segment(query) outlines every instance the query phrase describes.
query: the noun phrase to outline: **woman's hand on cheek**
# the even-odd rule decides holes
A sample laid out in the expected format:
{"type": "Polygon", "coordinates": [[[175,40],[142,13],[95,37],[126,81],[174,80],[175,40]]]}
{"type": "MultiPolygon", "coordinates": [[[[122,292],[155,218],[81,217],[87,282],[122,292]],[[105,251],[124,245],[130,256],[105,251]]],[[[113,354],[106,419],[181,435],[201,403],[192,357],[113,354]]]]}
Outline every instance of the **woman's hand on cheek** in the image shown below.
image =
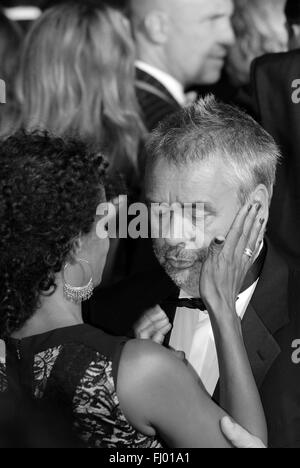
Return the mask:
{"type": "Polygon", "coordinates": [[[239,212],[230,230],[226,239],[223,237],[217,237],[211,244],[208,257],[203,266],[200,279],[200,294],[208,308],[209,312],[215,315],[225,307],[229,310],[235,310],[235,303],[243,285],[246,276],[253,262],[259,239],[262,234],[264,221],[261,217],[261,205],[246,205],[239,212]],[[251,257],[246,252],[254,254],[251,257]]]}

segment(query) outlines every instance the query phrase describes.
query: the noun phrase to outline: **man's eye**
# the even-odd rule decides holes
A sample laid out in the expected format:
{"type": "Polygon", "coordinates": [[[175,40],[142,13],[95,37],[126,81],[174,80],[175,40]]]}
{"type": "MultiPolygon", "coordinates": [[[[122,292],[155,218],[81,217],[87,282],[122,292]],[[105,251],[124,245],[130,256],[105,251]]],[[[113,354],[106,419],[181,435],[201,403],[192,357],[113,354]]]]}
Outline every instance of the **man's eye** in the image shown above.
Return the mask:
{"type": "Polygon", "coordinates": [[[210,212],[204,212],[200,213],[193,215],[192,219],[193,223],[202,223],[206,222],[214,216],[214,214],[210,212]]]}

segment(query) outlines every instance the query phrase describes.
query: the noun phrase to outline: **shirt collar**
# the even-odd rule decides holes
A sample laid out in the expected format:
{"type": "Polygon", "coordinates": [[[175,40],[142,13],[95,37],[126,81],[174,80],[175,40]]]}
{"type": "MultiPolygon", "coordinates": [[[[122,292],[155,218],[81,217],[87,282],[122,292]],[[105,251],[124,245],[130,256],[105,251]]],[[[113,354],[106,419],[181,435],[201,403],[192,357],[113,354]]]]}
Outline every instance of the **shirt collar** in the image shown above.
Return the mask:
{"type": "Polygon", "coordinates": [[[186,102],[186,99],[183,85],[177,80],[173,77],[167,73],[157,68],[142,61],[138,60],[136,62],[136,67],[150,75],[162,84],[168,91],[177,102],[180,106],[184,106],[186,102]]]}
{"type": "MultiPolygon", "coordinates": [[[[259,279],[254,283],[249,287],[249,288],[239,295],[238,299],[236,303],[236,310],[237,314],[240,319],[244,319],[243,318],[248,307],[250,303],[257,286],[259,279]]],[[[209,316],[207,312],[198,311],[199,313],[199,317],[203,319],[204,320],[208,320],[209,316]]],[[[185,299],[191,299],[191,296],[187,294],[183,291],[181,289],[180,294],[180,298],[185,299]]]]}

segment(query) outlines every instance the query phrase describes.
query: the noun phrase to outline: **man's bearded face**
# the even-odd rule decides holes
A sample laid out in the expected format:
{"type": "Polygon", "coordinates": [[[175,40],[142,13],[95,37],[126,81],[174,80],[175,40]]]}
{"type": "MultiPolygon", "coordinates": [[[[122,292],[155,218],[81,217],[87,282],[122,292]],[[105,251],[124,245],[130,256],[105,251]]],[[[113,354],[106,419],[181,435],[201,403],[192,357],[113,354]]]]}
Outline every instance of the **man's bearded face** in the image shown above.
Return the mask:
{"type": "Polygon", "coordinates": [[[148,202],[166,204],[170,206],[174,204],[194,206],[202,206],[202,221],[199,225],[198,219],[199,215],[196,210],[189,221],[194,224],[194,229],[184,230],[183,234],[164,236],[154,240],[154,251],[160,263],[177,286],[194,297],[199,297],[199,283],[202,267],[208,255],[212,241],[219,236],[226,237],[241,206],[237,188],[233,186],[228,179],[223,162],[221,161],[192,162],[183,167],[178,167],[165,161],[158,161],[147,176],[146,185],[146,194],[148,202]],[[203,229],[202,237],[194,234],[198,225],[203,229]],[[199,238],[203,239],[200,243],[199,238]]]}

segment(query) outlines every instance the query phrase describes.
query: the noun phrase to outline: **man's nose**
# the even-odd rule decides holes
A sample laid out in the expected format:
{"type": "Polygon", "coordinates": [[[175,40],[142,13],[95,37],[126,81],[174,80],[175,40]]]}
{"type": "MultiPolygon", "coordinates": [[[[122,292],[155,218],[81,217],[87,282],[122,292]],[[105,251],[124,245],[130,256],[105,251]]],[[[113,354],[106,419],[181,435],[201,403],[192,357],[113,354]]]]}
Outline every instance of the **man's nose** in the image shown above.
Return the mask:
{"type": "Polygon", "coordinates": [[[226,26],[224,26],[221,39],[223,46],[224,46],[227,48],[228,48],[232,47],[235,43],[236,39],[234,31],[231,20],[229,17],[226,26]]]}
{"type": "Polygon", "coordinates": [[[195,238],[195,233],[192,226],[190,222],[178,214],[174,213],[171,218],[167,235],[165,239],[167,244],[171,246],[176,246],[180,244],[187,244],[195,238]]]}
{"type": "Polygon", "coordinates": [[[171,237],[167,237],[165,240],[167,245],[171,247],[175,247],[181,245],[185,248],[186,242],[186,240],[184,239],[177,238],[171,237]]]}

